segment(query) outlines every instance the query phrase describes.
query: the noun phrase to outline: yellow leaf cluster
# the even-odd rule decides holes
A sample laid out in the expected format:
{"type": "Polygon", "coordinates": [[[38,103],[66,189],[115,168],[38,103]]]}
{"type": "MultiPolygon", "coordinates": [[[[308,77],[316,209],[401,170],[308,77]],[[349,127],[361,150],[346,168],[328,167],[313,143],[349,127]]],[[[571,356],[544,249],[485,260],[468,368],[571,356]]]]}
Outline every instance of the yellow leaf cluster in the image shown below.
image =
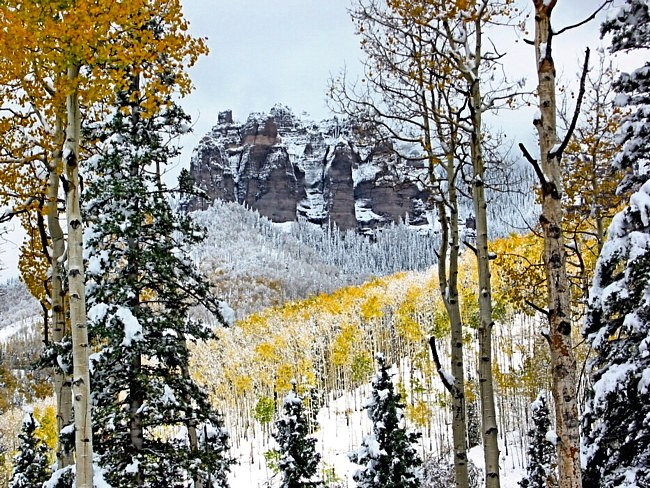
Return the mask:
{"type": "Polygon", "coordinates": [[[428,403],[421,399],[419,399],[413,404],[407,405],[406,410],[406,414],[407,418],[413,422],[417,427],[421,428],[426,427],[430,423],[432,414],[432,410],[428,403]]]}
{"type": "Polygon", "coordinates": [[[357,325],[344,323],[340,327],[339,333],[335,336],[332,347],[332,363],[336,366],[343,367],[347,367],[351,366],[353,358],[353,354],[359,347],[362,343],[363,337],[363,332],[357,325]]]}

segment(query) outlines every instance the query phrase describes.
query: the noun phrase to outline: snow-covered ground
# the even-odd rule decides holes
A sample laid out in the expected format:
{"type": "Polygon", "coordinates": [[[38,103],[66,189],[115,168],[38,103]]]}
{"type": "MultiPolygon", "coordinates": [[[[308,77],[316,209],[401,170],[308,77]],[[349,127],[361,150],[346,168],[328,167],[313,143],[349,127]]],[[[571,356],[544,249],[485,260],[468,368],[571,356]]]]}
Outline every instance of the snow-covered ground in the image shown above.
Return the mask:
{"type": "MultiPolygon", "coordinates": [[[[363,407],[364,403],[370,392],[370,386],[366,385],[336,398],[330,394],[328,405],[320,410],[317,416],[319,427],[314,435],[317,439],[317,449],[321,456],[321,470],[325,479],[337,483],[330,485],[342,488],[353,488],[357,486],[353,479],[353,473],[359,468],[348,460],[348,453],[360,447],[363,437],[371,431],[372,425],[363,407]]],[[[268,466],[264,457],[264,453],[277,447],[269,432],[264,430],[257,424],[254,429],[254,434],[245,438],[233,439],[232,455],[237,459],[237,464],[233,466],[229,479],[232,488],[275,488],[279,486],[281,475],[276,475],[268,466]]],[[[525,473],[524,459],[520,456],[520,432],[511,432],[506,434],[506,442],[500,439],[500,465],[501,485],[505,488],[515,488],[525,473]]],[[[441,448],[450,438],[450,432],[428,432],[424,430],[420,442],[420,456],[429,452],[438,457],[441,448]]],[[[481,471],[484,467],[482,446],[469,450],[468,457],[481,471]]],[[[394,381],[400,376],[394,367],[394,381]]]]}

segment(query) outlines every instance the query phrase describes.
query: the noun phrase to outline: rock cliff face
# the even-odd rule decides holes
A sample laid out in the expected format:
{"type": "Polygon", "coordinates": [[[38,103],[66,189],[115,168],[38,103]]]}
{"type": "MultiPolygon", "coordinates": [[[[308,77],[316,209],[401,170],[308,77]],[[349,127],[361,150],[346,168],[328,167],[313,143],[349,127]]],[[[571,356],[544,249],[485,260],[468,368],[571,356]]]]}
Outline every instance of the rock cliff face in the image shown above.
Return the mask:
{"type": "Polygon", "coordinates": [[[427,195],[416,182],[423,176],[423,170],[397,158],[389,146],[364,144],[361,138],[351,126],[332,119],[317,123],[296,117],[287,107],[275,106],[268,114],[254,113],[242,124],[234,122],[230,111],[220,113],[217,125],[203,138],[193,154],[190,171],[198,187],[205,191],[205,197],[195,199],[190,204],[190,209],[206,208],[217,198],[247,205],[275,222],[285,222],[303,218],[317,224],[334,223],[342,229],[357,229],[362,232],[393,221],[408,219],[412,225],[427,224],[427,195]]]}

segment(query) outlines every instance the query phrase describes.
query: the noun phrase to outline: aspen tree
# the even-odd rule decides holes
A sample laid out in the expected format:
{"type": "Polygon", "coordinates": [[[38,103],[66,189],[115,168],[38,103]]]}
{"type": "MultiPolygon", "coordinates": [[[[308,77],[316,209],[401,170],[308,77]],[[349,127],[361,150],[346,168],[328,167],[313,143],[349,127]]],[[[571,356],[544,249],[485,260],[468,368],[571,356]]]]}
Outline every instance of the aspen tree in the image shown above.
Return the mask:
{"type": "MultiPolygon", "coordinates": [[[[451,327],[451,373],[455,380],[453,384],[447,381],[441,365],[437,365],[441,379],[452,397],[453,419],[452,423],[454,460],[456,487],[468,488],[467,454],[462,325],[457,283],[458,259],[460,244],[458,200],[457,188],[461,164],[458,148],[464,135],[459,129],[462,104],[452,89],[457,72],[439,53],[429,47],[443,42],[443,36],[428,30],[409,17],[413,12],[403,10],[397,2],[388,2],[388,8],[382,7],[382,1],[357,2],[351,14],[356,23],[363,50],[368,59],[366,63],[366,93],[355,93],[345,86],[345,80],[333,87],[331,92],[338,106],[349,114],[364,112],[364,121],[389,133],[392,139],[421,146],[421,158],[428,170],[428,188],[435,204],[442,231],[438,263],[439,285],[451,327]]],[[[433,337],[430,343],[434,358],[438,358],[433,337]]]]}
{"type": "MultiPolygon", "coordinates": [[[[469,141],[472,170],[472,199],[476,222],[476,254],[478,274],[479,336],[479,362],[478,367],[485,463],[486,486],[494,488],[500,486],[499,463],[499,451],[497,441],[498,429],[496,419],[492,367],[492,330],[494,325],[490,273],[490,255],[488,247],[487,203],[485,193],[485,167],[482,115],[499,97],[494,93],[490,101],[484,100],[481,78],[484,66],[494,63],[493,55],[483,49],[483,29],[492,17],[499,15],[500,8],[507,12],[509,3],[491,5],[487,0],[476,2],[454,2],[447,9],[439,26],[449,44],[448,54],[460,76],[467,86],[466,100],[469,113],[469,141]]],[[[512,95],[506,94],[504,98],[509,99],[512,95]]]]}
{"type": "MultiPolygon", "coordinates": [[[[70,301],[69,311],[73,346],[73,380],[75,411],[76,487],[92,487],[92,444],[89,397],[88,355],[85,302],[85,278],[83,264],[83,225],[79,202],[80,193],[79,168],[83,161],[80,153],[82,106],[88,119],[99,119],[104,115],[100,106],[112,100],[118,90],[124,88],[126,73],[132,64],[143,66],[142,77],[153,79],[160,69],[172,70],[181,95],[190,91],[190,81],[184,70],[206,51],[203,41],[187,35],[187,22],[182,18],[179,0],[139,1],[108,4],[98,0],[71,0],[67,2],[44,0],[26,3],[12,0],[0,5],[0,21],[4,40],[0,54],[5,70],[2,80],[4,85],[12,86],[10,102],[16,105],[35,107],[43,126],[48,129],[53,125],[55,117],[60,114],[65,125],[65,137],[62,154],[68,228],[67,248],[70,301]],[[142,34],[141,28],[152,15],[160,15],[172,26],[160,40],[142,34]],[[163,57],[158,56],[161,51],[167,54],[163,57]]],[[[153,82],[148,86],[153,104],[145,109],[156,108],[156,100],[169,93],[165,84],[153,82]]]]}
{"type": "Polygon", "coordinates": [[[553,11],[557,4],[556,0],[533,0],[535,11],[535,37],[534,41],[538,81],[537,92],[539,111],[533,122],[538,132],[540,162],[536,161],[520,143],[524,155],[533,166],[541,185],[542,211],[540,219],[544,237],[544,259],[548,302],[547,316],[549,321],[547,338],[551,355],[552,379],[552,391],[555,407],[559,484],[560,488],[580,488],[582,484],[579,450],[580,440],[577,398],[577,368],[571,335],[572,325],[571,292],[567,269],[567,256],[563,228],[564,211],[562,199],[563,189],[563,178],[561,170],[561,160],[577,122],[585,86],[589,55],[587,48],[576,107],[571,123],[563,140],[559,140],[557,128],[556,75],[553,53],[553,41],[556,34],[553,30],[551,19],[553,11]]]}
{"type": "MultiPolygon", "coordinates": [[[[0,123],[3,142],[0,158],[2,181],[0,201],[11,204],[12,216],[19,216],[28,238],[21,248],[19,267],[23,280],[32,294],[42,303],[44,309],[46,354],[56,356],[66,335],[65,286],[63,274],[65,238],[59,219],[59,177],[62,171],[62,147],[64,136],[64,123],[59,113],[50,117],[50,104],[55,105],[51,79],[57,76],[55,71],[42,78],[41,74],[45,69],[45,62],[41,59],[38,41],[24,28],[30,19],[36,21],[37,16],[26,6],[22,10],[2,9],[2,23],[13,35],[0,37],[0,52],[7,61],[0,75],[0,101],[2,105],[0,123]],[[45,261],[49,263],[49,281],[44,266],[45,261]],[[42,99],[44,104],[35,102],[42,99]],[[51,322],[47,315],[51,313],[51,322]]],[[[61,356],[59,361],[53,361],[53,372],[57,402],[58,438],[62,441],[61,430],[72,422],[71,382],[65,368],[65,361],[61,356]]],[[[74,462],[65,442],[60,442],[57,452],[58,467],[62,468],[74,462]]]]}

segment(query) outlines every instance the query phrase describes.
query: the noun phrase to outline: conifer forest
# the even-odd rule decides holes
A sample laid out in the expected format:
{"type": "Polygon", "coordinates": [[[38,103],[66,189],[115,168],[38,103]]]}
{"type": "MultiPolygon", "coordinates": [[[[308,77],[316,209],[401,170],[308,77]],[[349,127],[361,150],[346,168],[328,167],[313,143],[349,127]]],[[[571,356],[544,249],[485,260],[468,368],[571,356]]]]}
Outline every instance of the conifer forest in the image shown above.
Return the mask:
{"type": "Polygon", "coordinates": [[[0,488],[650,488],[650,0],[242,0],[0,0],[0,488]]]}

